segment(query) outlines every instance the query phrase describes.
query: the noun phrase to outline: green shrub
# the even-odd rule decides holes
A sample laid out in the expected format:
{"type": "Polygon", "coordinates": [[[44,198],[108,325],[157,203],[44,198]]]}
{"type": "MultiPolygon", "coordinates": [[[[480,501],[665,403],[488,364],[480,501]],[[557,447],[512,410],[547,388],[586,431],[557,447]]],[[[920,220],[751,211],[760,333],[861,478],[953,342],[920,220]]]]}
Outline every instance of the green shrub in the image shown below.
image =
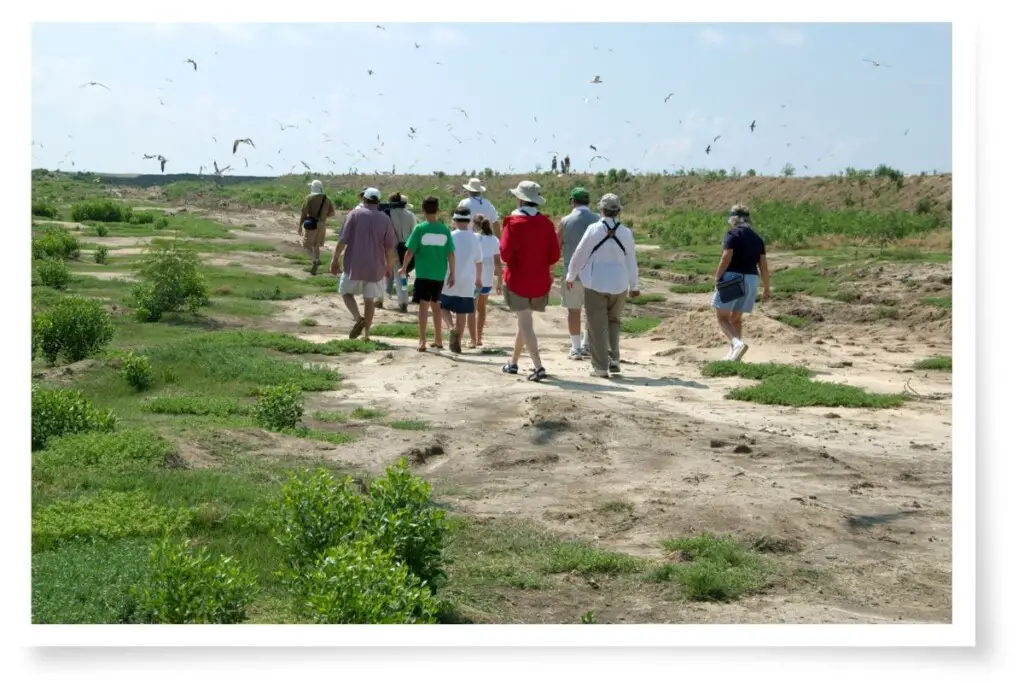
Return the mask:
{"type": "Polygon", "coordinates": [[[69,363],[79,361],[99,351],[110,342],[114,334],[114,328],[110,314],[99,301],[77,296],[69,296],[59,300],[50,310],[33,317],[33,343],[42,353],[46,361],[53,365],[62,354],[69,363]]]}
{"type": "Polygon", "coordinates": [[[105,413],[94,408],[90,401],[84,397],[80,391],[72,389],[41,389],[33,384],[32,393],[32,451],[45,447],[50,440],[60,436],[82,432],[99,431],[112,431],[116,426],[116,419],[110,411],[105,413]]]}
{"type": "Polygon", "coordinates": [[[257,425],[268,430],[277,431],[288,428],[294,428],[303,413],[302,390],[297,384],[288,384],[272,387],[265,387],[259,390],[258,398],[253,411],[253,416],[257,425]]]}
{"type": "Polygon", "coordinates": [[[169,219],[163,216],[160,216],[155,219],[154,224],[155,229],[166,229],[169,225],[169,219]]]}
{"type": "Polygon", "coordinates": [[[214,559],[205,548],[193,548],[188,540],[177,542],[165,538],[154,545],[150,559],[152,568],[151,573],[136,592],[141,620],[147,623],[174,624],[236,624],[246,620],[247,611],[258,591],[257,579],[252,571],[242,567],[234,558],[224,556],[214,559]]]}
{"type": "Polygon", "coordinates": [[[899,394],[878,394],[870,393],[858,387],[834,383],[813,381],[807,378],[790,374],[776,374],[765,377],[761,384],[751,387],[734,389],[726,394],[725,398],[771,405],[781,405],[797,407],[819,406],[826,407],[874,408],[892,408],[900,406],[907,400],[906,396],[899,394]]]}
{"type": "Polygon", "coordinates": [[[148,358],[143,355],[138,355],[132,352],[129,352],[122,357],[121,375],[127,383],[138,391],[144,391],[152,385],[153,381],[153,375],[151,366],[148,358]]]}
{"type": "Polygon", "coordinates": [[[89,221],[110,222],[130,222],[132,215],[132,208],[121,203],[110,199],[93,199],[74,204],[71,209],[72,220],[79,222],[89,221]]]}
{"type": "Polygon", "coordinates": [[[56,219],[58,216],[58,209],[51,204],[40,201],[33,201],[32,206],[32,215],[35,216],[56,219]]]}
{"type": "Polygon", "coordinates": [[[671,540],[663,543],[668,550],[681,553],[687,564],[683,565],[665,565],[657,571],[661,578],[673,580],[680,584],[687,598],[694,600],[707,601],[731,601],[763,586],[767,575],[767,569],[759,557],[743,547],[729,536],[719,537],[704,532],[699,536],[671,540]]]}
{"type": "Polygon", "coordinates": [[[47,259],[38,262],[37,271],[40,281],[43,285],[55,289],[62,290],[66,288],[71,279],[71,273],[65,261],[58,259],[47,259]]]}
{"type": "Polygon", "coordinates": [[[705,364],[702,368],[702,375],[706,377],[725,377],[738,376],[745,379],[762,380],[770,376],[783,374],[804,377],[808,377],[812,374],[809,369],[803,366],[769,363],[745,363],[734,361],[715,361],[705,364]]]}
{"type": "Polygon", "coordinates": [[[196,252],[172,243],[154,246],[135,269],[140,281],[133,290],[133,295],[137,319],[143,322],[154,322],[160,320],[164,313],[181,311],[185,309],[194,314],[202,306],[209,305],[208,288],[199,272],[200,260],[196,252]]]}
{"type": "Polygon", "coordinates": [[[437,618],[438,605],[430,590],[405,565],[398,562],[388,550],[376,546],[372,538],[362,538],[353,542],[331,548],[315,565],[303,575],[300,586],[303,603],[313,622],[323,624],[392,624],[435,623],[437,618]]]}
{"type": "Polygon", "coordinates": [[[305,570],[315,564],[328,549],[350,541],[358,530],[365,515],[366,502],[355,489],[351,478],[337,479],[327,470],[321,467],[314,471],[290,475],[289,479],[282,487],[278,508],[279,520],[274,539],[285,552],[287,567],[285,573],[286,580],[295,580],[305,570]]]}
{"type": "Polygon", "coordinates": [[[132,588],[146,577],[149,571],[148,542],[138,539],[121,539],[114,541],[99,541],[87,540],[67,543],[58,548],[37,553],[32,556],[32,624],[108,624],[131,623],[136,621],[137,602],[132,593],[132,588]]]}
{"type": "Polygon", "coordinates": [[[135,225],[154,224],[156,216],[153,212],[141,212],[139,213],[133,213],[129,222],[135,225]]]}
{"type": "Polygon", "coordinates": [[[57,259],[74,260],[80,256],[80,244],[77,238],[66,229],[60,226],[49,226],[37,237],[33,239],[32,248],[33,259],[57,259]]]}
{"type": "Polygon", "coordinates": [[[918,214],[923,214],[930,213],[934,206],[934,199],[931,197],[923,197],[917,201],[915,207],[915,212],[918,214]]]}
{"type": "Polygon", "coordinates": [[[100,264],[106,264],[107,262],[109,251],[108,247],[104,246],[98,246],[94,252],[94,259],[95,263],[100,264]]]}
{"type": "Polygon", "coordinates": [[[109,227],[105,225],[101,224],[96,226],[95,230],[98,237],[105,237],[109,235],[109,227]]]}
{"type": "Polygon", "coordinates": [[[925,370],[952,371],[952,358],[949,356],[934,356],[916,361],[913,366],[916,369],[925,370]]]}
{"type": "Polygon", "coordinates": [[[370,487],[368,494],[366,531],[375,537],[379,546],[393,550],[395,557],[406,564],[434,592],[447,577],[442,560],[442,551],[448,529],[445,512],[431,504],[431,487],[429,483],[411,473],[404,457],[397,464],[390,467],[370,487]]]}
{"type": "Polygon", "coordinates": [[[82,497],[71,501],[62,500],[34,511],[32,522],[32,543],[34,551],[47,549],[63,541],[92,537],[106,539],[148,536],[160,536],[185,530],[192,521],[192,512],[188,509],[159,506],[150,501],[144,492],[137,491],[128,493],[124,492],[102,491],[96,494],[82,497]]]}

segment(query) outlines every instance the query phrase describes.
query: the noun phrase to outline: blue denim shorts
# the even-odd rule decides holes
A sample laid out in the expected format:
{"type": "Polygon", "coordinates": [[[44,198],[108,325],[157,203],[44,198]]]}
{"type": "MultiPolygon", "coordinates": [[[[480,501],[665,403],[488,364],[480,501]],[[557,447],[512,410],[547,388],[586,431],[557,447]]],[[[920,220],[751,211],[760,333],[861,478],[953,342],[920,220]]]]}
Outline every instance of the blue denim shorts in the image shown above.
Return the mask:
{"type": "Polygon", "coordinates": [[[726,280],[730,280],[742,277],[744,282],[745,296],[732,301],[723,303],[717,290],[717,288],[714,294],[712,303],[713,307],[719,310],[748,313],[753,311],[759,285],[759,276],[755,274],[743,274],[728,272],[722,278],[726,280]]]}
{"type": "Polygon", "coordinates": [[[475,313],[475,298],[471,297],[457,297],[441,294],[440,304],[441,310],[447,310],[456,314],[470,314],[475,313]]]}
{"type": "Polygon", "coordinates": [[[475,292],[475,296],[484,295],[488,295],[492,292],[492,287],[488,286],[480,288],[476,288],[475,292]]]}

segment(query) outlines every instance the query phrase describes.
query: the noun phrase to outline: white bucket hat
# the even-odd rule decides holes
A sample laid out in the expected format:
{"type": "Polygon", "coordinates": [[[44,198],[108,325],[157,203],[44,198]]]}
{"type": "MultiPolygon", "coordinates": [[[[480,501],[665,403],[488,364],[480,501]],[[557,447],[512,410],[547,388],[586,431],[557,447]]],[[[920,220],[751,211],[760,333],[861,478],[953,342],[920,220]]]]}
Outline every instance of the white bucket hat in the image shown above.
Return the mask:
{"type": "Polygon", "coordinates": [[[541,195],[541,189],[539,184],[532,181],[524,180],[519,183],[516,188],[510,190],[511,193],[520,200],[540,205],[544,204],[545,200],[541,195]]]}
{"type": "Polygon", "coordinates": [[[310,184],[310,189],[312,194],[323,194],[323,189],[322,182],[319,180],[313,180],[310,184]]]}
{"type": "Polygon", "coordinates": [[[481,193],[486,191],[486,187],[484,186],[479,178],[471,178],[468,183],[463,185],[462,187],[467,190],[473,192],[481,192],[481,193]]]}

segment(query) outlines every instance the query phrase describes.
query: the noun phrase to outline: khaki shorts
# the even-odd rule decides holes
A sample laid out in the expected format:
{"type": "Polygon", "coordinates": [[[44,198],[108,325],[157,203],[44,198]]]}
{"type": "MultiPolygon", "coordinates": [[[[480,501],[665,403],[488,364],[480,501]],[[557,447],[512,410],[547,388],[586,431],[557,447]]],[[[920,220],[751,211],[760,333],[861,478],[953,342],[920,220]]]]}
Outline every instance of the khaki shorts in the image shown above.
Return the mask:
{"type": "Polygon", "coordinates": [[[579,279],[575,280],[571,289],[567,285],[564,279],[562,279],[561,290],[561,302],[563,307],[572,310],[581,310],[584,306],[584,287],[579,279]]]}
{"type": "Polygon", "coordinates": [[[303,248],[324,247],[327,230],[327,225],[325,220],[314,230],[310,230],[302,229],[301,244],[303,248]]]}
{"type": "Polygon", "coordinates": [[[506,287],[504,290],[504,296],[505,302],[509,307],[510,311],[515,312],[530,310],[537,312],[544,312],[548,301],[548,295],[529,299],[513,293],[506,287]]]}
{"type": "Polygon", "coordinates": [[[338,291],[343,295],[361,296],[365,299],[380,300],[384,298],[385,292],[385,287],[384,280],[376,281],[363,281],[350,279],[347,274],[343,273],[339,281],[339,287],[338,291]]]}

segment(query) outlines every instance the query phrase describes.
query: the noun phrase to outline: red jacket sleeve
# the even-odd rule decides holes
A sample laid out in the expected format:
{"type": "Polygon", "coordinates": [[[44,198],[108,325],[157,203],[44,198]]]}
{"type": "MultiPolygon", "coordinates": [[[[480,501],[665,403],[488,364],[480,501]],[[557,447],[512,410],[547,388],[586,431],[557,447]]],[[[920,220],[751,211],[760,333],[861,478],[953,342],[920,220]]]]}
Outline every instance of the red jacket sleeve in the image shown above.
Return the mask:
{"type": "Polygon", "coordinates": [[[548,261],[549,265],[553,265],[559,262],[561,255],[561,246],[559,242],[555,228],[553,223],[549,221],[550,229],[548,232],[549,238],[549,256],[548,261]]]}
{"type": "Polygon", "coordinates": [[[499,251],[502,262],[508,265],[513,259],[514,254],[513,243],[514,238],[513,235],[514,230],[510,229],[509,218],[507,215],[502,223],[502,232],[499,243],[499,251]]]}

